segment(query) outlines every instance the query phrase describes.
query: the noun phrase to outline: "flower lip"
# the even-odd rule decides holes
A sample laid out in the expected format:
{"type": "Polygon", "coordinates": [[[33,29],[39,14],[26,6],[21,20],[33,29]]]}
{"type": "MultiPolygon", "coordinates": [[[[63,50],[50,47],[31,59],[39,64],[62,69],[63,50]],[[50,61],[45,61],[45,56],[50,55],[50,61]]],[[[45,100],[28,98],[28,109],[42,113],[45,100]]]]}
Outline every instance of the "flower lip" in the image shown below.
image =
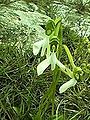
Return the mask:
{"type": "Polygon", "coordinates": [[[37,70],[38,76],[41,75],[48,66],[51,65],[51,70],[54,70],[55,69],[56,61],[56,55],[53,51],[51,54],[51,55],[44,60],[37,66],[37,70]]]}
{"type": "Polygon", "coordinates": [[[71,79],[67,82],[62,85],[59,90],[61,94],[62,93],[65,92],[67,89],[73,86],[77,83],[77,80],[74,78],[71,79]]]}

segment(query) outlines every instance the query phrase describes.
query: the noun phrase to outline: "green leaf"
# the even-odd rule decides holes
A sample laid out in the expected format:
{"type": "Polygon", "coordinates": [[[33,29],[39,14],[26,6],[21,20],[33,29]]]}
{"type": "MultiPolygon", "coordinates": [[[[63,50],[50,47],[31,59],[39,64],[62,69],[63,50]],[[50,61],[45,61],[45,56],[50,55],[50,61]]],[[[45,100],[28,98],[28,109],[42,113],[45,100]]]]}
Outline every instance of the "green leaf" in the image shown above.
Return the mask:
{"type": "Polygon", "coordinates": [[[65,92],[67,89],[75,85],[77,82],[75,78],[72,79],[62,85],[59,90],[60,92],[61,93],[65,92]]]}
{"type": "Polygon", "coordinates": [[[19,109],[20,108],[16,107],[13,106],[14,111],[18,114],[19,114],[19,109]]]}
{"type": "Polygon", "coordinates": [[[70,51],[66,45],[63,45],[64,48],[68,56],[70,63],[73,69],[75,66],[72,55],[71,55],[70,51]]]}
{"type": "Polygon", "coordinates": [[[55,24],[53,20],[52,19],[48,21],[46,27],[46,32],[45,30],[46,35],[49,35],[47,36],[51,35],[55,27],[55,24]]]}
{"type": "Polygon", "coordinates": [[[57,25],[60,21],[61,23],[61,18],[59,17],[55,19],[55,24],[57,25]]]}

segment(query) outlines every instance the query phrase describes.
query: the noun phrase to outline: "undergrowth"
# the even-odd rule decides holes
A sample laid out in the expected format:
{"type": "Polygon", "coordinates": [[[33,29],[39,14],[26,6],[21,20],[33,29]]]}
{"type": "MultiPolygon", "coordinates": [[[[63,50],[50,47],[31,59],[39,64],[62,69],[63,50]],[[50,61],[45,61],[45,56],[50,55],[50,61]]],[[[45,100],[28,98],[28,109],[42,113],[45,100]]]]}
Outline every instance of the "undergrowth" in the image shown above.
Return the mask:
{"type": "MultiPolygon", "coordinates": [[[[17,44],[18,40],[17,38],[17,34],[12,35],[7,34],[7,32],[11,32],[11,28],[10,31],[5,32],[5,36],[4,37],[4,32],[0,32],[0,119],[3,120],[41,120],[36,116],[41,114],[42,120],[90,120],[90,35],[88,36],[82,36],[84,35],[79,36],[78,33],[73,30],[71,30],[71,26],[64,26],[64,24],[62,24],[63,28],[63,39],[62,43],[67,45],[73,57],[74,62],[76,66],[80,66],[83,72],[83,76],[80,76],[80,78],[77,82],[77,83],[74,87],[70,88],[64,93],[61,94],[59,91],[60,86],[62,85],[69,80],[69,77],[64,74],[65,73],[60,72],[58,83],[56,84],[55,91],[52,91],[52,89],[49,89],[52,84],[53,80],[52,79],[53,75],[51,70],[50,72],[50,67],[48,67],[42,75],[38,76],[36,70],[39,63],[44,59],[45,59],[45,56],[41,58],[40,55],[34,56],[32,52],[31,45],[29,50],[26,45],[25,47],[27,39],[24,46],[23,34],[22,36],[22,40],[23,44],[17,44]],[[39,111],[40,106],[42,102],[44,103],[47,97],[47,91],[49,91],[52,95],[47,100],[45,105],[41,111],[39,111]],[[53,103],[53,99],[54,101],[54,107],[52,107],[53,103]],[[15,35],[15,39],[13,38],[15,35]],[[24,47],[24,51],[23,53],[23,49],[24,47]],[[25,51],[26,46],[27,48],[25,51]],[[54,108],[54,110],[51,109],[54,108]],[[11,40],[12,37],[12,42],[11,40]]],[[[50,16],[51,18],[55,18],[57,16],[57,12],[56,8],[55,8],[51,5],[55,3],[58,5],[59,4],[65,5],[74,9],[79,13],[79,15],[89,14],[90,8],[89,0],[88,3],[83,3],[82,0],[78,0],[78,4],[77,2],[73,0],[69,0],[66,2],[63,0],[52,1],[50,0],[24,0],[28,5],[29,1],[34,3],[39,7],[38,12],[41,12],[42,14],[50,16]]],[[[71,69],[71,67],[68,58],[64,49],[63,47],[62,50],[62,54],[60,60],[65,66],[71,69]]],[[[5,0],[3,1],[1,0],[0,3],[3,6],[7,7],[9,4],[20,0],[5,0]]],[[[30,34],[31,38],[32,38],[31,41],[35,42],[34,39],[36,39],[37,33],[34,36],[29,33],[27,34],[24,32],[26,36],[30,34]]],[[[43,27],[45,30],[45,25],[41,25],[42,29],[39,30],[44,32],[43,27]]],[[[3,30],[4,23],[3,25],[1,21],[2,29],[3,30]]],[[[6,20],[5,22],[5,26],[7,24],[6,20]]],[[[33,30],[34,31],[35,30],[34,25],[33,30]]],[[[18,28],[16,32],[17,33],[18,33],[18,28]]],[[[3,16],[4,18],[4,15],[0,15],[3,16]]],[[[33,34],[35,33],[30,32],[33,34]]],[[[74,17],[75,19],[75,14],[74,17]]],[[[30,22],[29,20],[28,23],[30,22]]],[[[37,31],[37,26],[36,28],[37,31]]]]}

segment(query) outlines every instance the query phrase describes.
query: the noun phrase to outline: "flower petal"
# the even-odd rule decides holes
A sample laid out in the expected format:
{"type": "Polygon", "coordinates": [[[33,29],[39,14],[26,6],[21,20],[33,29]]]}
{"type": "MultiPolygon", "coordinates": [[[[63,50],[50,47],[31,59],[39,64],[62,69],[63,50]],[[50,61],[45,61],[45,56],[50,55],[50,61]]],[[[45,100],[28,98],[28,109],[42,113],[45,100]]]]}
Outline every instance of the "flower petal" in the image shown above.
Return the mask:
{"type": "Polygon", "coordinates": [[[47,47],[46,44],[43,44],[41,52],[41,56],[44,56],[45,51],[47,47]]]}
{"type": "Polygon", "coordinates": [[[45,50],[48,49],[49,45],[49,39],[47,39],[49,38],[45,39],[42,45],[41,56],[44,56],[45,50]]]}
{"type": "Polygon", "coordinates": [[[46,68],[50,65],[50,60],[49,59],[51,58],[48,58],[46,59],[40,63],[37,67],[37,70],[38,76],[42,74],[46,68]]]}
{"type": "Polygon", "coordinates": [[[75,85],[77,82],[75,78],[72,79],[62,85],[59,90],[60,92],[61,93],[65,92],[67,89],[75,85]]]}
{"type": "Polygon", "coordinates": [[[38,54],[43,44],[44,40],[41,40],[41,41],[34,43],[33,48],[33,54],[36,55],[38,54]]]}
{"type": "Polygon", "coordinates": [[[51,65],[51,70],[54,70],[55,69],[56,61],[56,54],[55,53],[51,53],[50,63],[51,65]]]}

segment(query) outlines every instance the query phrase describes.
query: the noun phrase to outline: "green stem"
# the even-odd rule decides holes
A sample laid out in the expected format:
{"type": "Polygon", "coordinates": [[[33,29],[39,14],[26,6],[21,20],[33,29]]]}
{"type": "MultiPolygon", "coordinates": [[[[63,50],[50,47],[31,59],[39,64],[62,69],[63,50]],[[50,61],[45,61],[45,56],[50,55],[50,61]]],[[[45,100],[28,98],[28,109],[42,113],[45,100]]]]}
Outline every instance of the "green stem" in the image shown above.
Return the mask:
{"type": "MultiPolygon", "coordinates": [[[[53,72],[53,81],[50,86],[50,87],[44,95],[39,106],[39,109],[35,117],[35,120],[42,120],[42,117],[45,112],[47,109],[50,102],[52,103],[52,118],[54,114],[54,105],[55,99],[54,101],[55,95],[56,86],[59,80],[60,72],[61,72],[59,68],[56,66],[55,70],[53,72]]],[[[57,36],[59,40],[59,45],[57,50],[58,52],[57,53],[57,57],[60,61],[60,57],[62,53],[62,28],[61,21],[57,23],[59,24],[56,25],[55,33],[57,36]]]]}
{"type": "MultiPolygon", "coordinates": [[[[54,105],[55,99],[54,101],[55,95],[56,86],[59,80],[60,73],[61,73],[60,69],[56,66],[56,67],[53,73],[53,79],[54,85],[52,97],[52,117],[54,114],[54,105]]],[[[58,36],[59,44],[57,51],[57,57],[60,61],[60,57],[62,53],[62,29],[61,20],[57,25],[57,26],[56,30],[58,31],[58,35],[57,33],[57,31],[56,34],[58,36]]]]}

